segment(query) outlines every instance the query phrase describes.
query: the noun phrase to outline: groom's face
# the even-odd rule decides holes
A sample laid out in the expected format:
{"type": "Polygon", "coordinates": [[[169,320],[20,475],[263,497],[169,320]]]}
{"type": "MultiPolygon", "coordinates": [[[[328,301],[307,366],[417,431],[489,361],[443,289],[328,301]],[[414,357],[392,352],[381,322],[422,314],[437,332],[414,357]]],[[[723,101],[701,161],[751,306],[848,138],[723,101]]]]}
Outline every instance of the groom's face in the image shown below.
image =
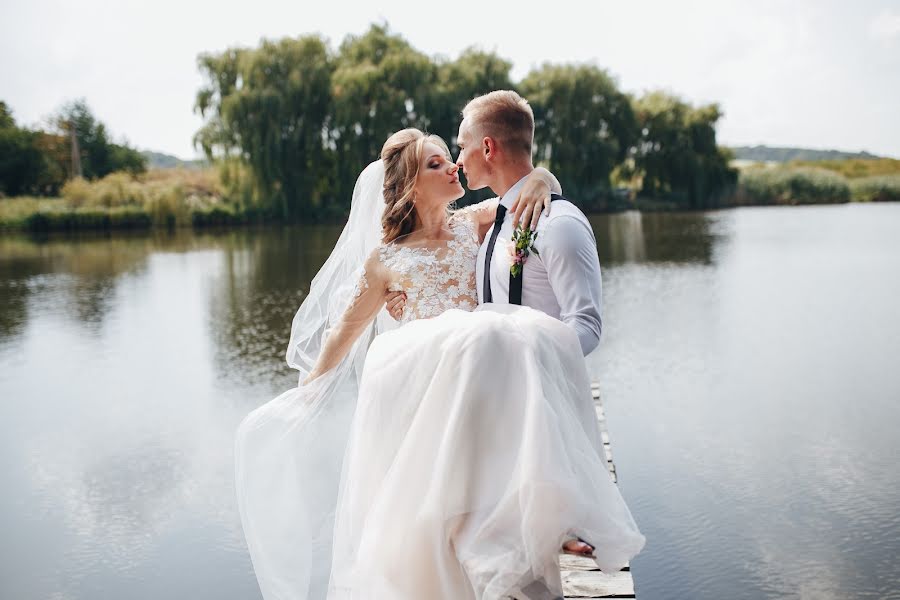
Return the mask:
{"type": "Polygon", "coordinates": [[[472,129],[466,118],[461,122],[457,140],[457,144],[460,150],[456,163],[459,168],[465,175],[468,188],[472,190],[481,189],[489,185],[489,179],[490,168],[485,159],[482,141],[472,129]]]}

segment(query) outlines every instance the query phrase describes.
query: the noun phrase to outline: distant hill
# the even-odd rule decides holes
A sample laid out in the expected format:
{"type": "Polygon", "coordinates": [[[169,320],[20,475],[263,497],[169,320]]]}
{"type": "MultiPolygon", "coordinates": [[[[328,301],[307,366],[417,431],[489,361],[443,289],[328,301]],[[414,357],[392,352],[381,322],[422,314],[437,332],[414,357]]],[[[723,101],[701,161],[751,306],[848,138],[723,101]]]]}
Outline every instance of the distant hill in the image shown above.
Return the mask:
{"type": "Polygon", "coordinates": [[[208,166],[208,162],[204,160],[193,160],[185,161],[175,156],[163,153],[151,151],[141,151],[141,153],[147,160],[147,167],[153,169],[166,169],[175,168],[198,169],[208,166]]]}
{"type": "Polygon", "coordinates": [[[810,161],[855,159],[862,160],[873,160],[883,158],[864,151],[858,153],[833,150],[819,150],[799,148],[758,146],[738,146],[729,148],[734,154],[735,159],[745,161],[768,162],[810,161]]]}

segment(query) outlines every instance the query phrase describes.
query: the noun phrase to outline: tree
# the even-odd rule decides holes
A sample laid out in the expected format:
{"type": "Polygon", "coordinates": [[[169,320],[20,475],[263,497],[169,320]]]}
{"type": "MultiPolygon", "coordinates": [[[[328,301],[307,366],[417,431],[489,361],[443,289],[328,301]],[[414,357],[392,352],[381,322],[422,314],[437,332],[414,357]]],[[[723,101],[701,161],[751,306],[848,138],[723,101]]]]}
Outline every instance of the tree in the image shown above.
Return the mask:
{"type": "Polygon", "coordinates": [[[640,193],[653,197],[670,199],[684,207],[697,209],[717,206],[723,194],[735,184],[738,174],[728,166],[729,154],[717,146],[715,127],[722,114],[717,104],[712,104],[694,108],[674,95],[657,91],[646,94],[633,103],[640,129],[640,137],[631,152],[633,173],[642,181],[640,193]]]}
{"type": "Polygon", "coordinates": [[[441,136],[448,144],[455,156],[457,150],[455,144],[461,117],[461,111],[469,101],[475,97],[495,90],[510,89],[514,87],[510,77],[512,63],[494,54],[470,48],[462,53],[456,61],[441,61],[437,63],[437,81],[427,107],[431,132],[441,136]]]}
{"type": "Polygon", "coordinates": [[[105,125],[95,118],[84,99],[79,99],[64,105],[55,117],[54,121],[58,134],[68,138],[74,133],[80,153],[82,176],[87,179],[101,178],[112,172],[121,170],[136,174],[146,171],[146,160],[137,150],[125,145],[114,144],[110,139],[105,125]]]}
{"type": "Polygon", "coordinates": [[[324,41],[318,35],[264,42],[255,50],[231,49],[219,54],[204,54],[199,57],[199,65],[208,82],[197,94],[195,108],[207,122],[195,137],[195,143],[201,147],[209,159],[235,157],[248,164],[257,190],[257,201],[285,219],[295,220],[314,211],[323,201],[322,171],[325,167],[332,105],[331,84],[333,60],[324,41]]]}
{"type": "Polygon", "coordinates": [[[16,126],[12,113],[5,102],[0,101],[0,195],[23,195],[56,194],[65,181],[65,171],[55,162],[53,154],[46,151],[48,138],[55,137],[40,131],[33,131],[16,126]]]}
{"type": "Polygon", "coordinates": [[[9,129],[15,127],[14,117],[13,119],[12,113],[5,101],[0,101],[0,130],[9,129]]]}
{"type": "Polygon", "coordinates": [[[370,162],[378,158],[383,145],[390,134],[407,127],[415,127],[425,130],[429,129],[428,105],[436,79],[436,67],[429,57],[413,49],[401,36],[391,34],[386,26],[373,25],[363,36],[348,36],[339,48],[333,80],[334,116],[329,141],[334,152],[332,188],[339,202],[346,203],[351,195],[356,176],[370,162]]]}
{"type": "MultiPolygon", "coordinates": [[[[437,80],[428,99],[427,106],[427,115],[429,123],[429,131],[440,136],[447,142],[453,157],[459,156],[456,138],[461,120],[461,111],[469,101],[475,97],[496,90],[514,88],[510,76],[512,63],[494,54],[471,48],[466,50],[454,61],[438,60],[436,64],[437,72],[437,80]]],[[[475,191],[468,190],[465,197],[458,202],[463,205],[484,199],[493,195],[489,189],[475,191]]]]}
{"type": "Polygon", "coordinates": [[[561,182],[566,193],[582,206],[588,208],[604,208],[610,196],[610,174],[614,167],[625,158],[637,135],[636,123],[628,97],[618,90],[615,82],[606,71],[590,65],[552,65],[548,64],[528,74],[521,86],[524,95],[531,103],[535,116],[535,160],[546,164],[561,182]]]}

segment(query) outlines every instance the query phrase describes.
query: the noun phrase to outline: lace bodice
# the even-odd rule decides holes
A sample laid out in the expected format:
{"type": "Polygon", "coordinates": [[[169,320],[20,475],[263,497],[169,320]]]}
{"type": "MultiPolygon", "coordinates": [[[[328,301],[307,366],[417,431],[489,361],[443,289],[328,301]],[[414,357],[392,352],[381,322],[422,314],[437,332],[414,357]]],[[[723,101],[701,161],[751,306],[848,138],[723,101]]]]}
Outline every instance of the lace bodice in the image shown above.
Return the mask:
{"type": "Polygon", "coordinates": [[[414,247],[397,244],[382,245],[379,249],[379,259],[392,275],[389,289],[406,291],[407,301],[400,323],[404,323],[412,320],[437,316],[449,309],[454,308],[471,311],[477,307],[477,296],[475,278],[475,269],[479,245],[478,236],[474,224],[470,218],[457,213],[449,222],[453,238],[433,247],[414,247]]]}

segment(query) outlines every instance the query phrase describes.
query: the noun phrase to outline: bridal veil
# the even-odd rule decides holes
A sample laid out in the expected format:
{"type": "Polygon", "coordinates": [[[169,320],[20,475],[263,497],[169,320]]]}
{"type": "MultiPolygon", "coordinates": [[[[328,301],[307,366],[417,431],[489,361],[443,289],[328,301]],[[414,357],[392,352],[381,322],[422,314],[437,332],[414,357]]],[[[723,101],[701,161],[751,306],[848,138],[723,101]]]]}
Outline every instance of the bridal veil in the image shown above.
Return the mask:
{"type": "MultiPolygon", "coordinates": [[[[354,344],[339,365],[311,382],[289,390],[250,413],[239,426],[235,441],[236,489],[241,521],[261,590],[265,600],[324,600],[330,575],[334,517],[343,458],[357,396],[357,388],[368,346],[377,334],[397,326],[384,309],[354,344]]],[[[332,252],[310,284],[310,290],[294,318],[286,358],[288,365],[300,371],[300,383],[309,375],[328,335],[352,300],[366,257],[380,244],[384,169],[380,159],[367,166],[360,175],[354,189],[349,218],[332,252]]]]}

